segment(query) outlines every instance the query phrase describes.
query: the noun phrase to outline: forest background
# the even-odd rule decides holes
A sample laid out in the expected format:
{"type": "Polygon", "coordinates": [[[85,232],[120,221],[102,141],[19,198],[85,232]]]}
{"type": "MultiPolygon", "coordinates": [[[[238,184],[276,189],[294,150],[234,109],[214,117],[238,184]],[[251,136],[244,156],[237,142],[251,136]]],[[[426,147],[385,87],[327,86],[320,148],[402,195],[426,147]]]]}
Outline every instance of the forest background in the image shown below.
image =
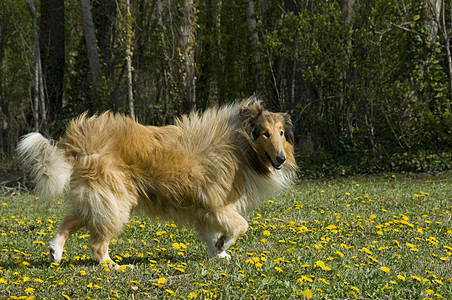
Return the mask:
{"type": "Polygon", "coordinates": [[[9,160],[21,135],[36,130],[56,139],[63,131],[68,120],[87,110],[90,114],[107,110],[128,114],[145,124],[162,125],[171,123],[175,117],[193,110],[226,103],[255,94],[262,98],[269,110],[290,112],[294,122],[297,155],[303,174],[313,176],[390,171],[439,171],[452,168],[452,58],[450,44],[452,33],[452,1],[440,0],[204,0],[83,0],[75,1],[53,0],[0,0],[0,163],[9,160]]]}

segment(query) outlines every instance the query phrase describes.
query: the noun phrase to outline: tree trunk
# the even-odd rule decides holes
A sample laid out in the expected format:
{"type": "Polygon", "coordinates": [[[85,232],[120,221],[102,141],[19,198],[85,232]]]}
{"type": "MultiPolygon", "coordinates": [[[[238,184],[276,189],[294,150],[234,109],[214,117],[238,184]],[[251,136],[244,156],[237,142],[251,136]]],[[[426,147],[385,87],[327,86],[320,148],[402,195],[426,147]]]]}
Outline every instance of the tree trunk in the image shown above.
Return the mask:
{"type": "Polygon", "coordinates": [[[85,38],[92,80],[92,97],[97,98],[99,93],[100,85],[99,75],[100,73],[100,62],[99,55],[97,47],[97,43],[91,11],[90,0],[80,0],[83,22],[83,27],[85,38]]]}
{"type": "Polygon", "coordinates": [[[256,88],[257,92],[261,92],[262,74],[260,54],[258,47],[258,35],[257,30],[255,13],[254,4],[254,0],[248,0],[247,10],[246,8],[247,22],[248,30],[250,31],[251,43],[254,53],[254,63],[256,68],[255,75],[255,80],[256,88]]]}
{"type": "Polygon", "coordinates": [[[425,1],[427,5],[427,18],[426,23],[429,30],[429,40],[428,42],[430,46],[431,46],[436,43],[436,39],[438,32],[438,28],[440,24],[440,17],[442,8],[442,4],[443,0],[425,0],[425,1]]]}
{"type": "Polygon", "coordinates": [[[194,34],[195,28],[195,9],[193,0],[183,0],[181,6],[179,37],[180,56],[179,58],[181,65],[182,72],[180,72],[179,80],[182,109],[182,112],[188,113],[196,108],[195,79],[195,59],[194,54],[195,38],[194,34]]]}
{"type": "Polygon", "coordinates": [[[170,53],[168,44],[165,38],[165,34],[164,13],[165,9],[164,5],[161,0],[156,0],[156,7],[158,23],[160,31],[159,35],[162,48],[163,62],[162,64],[164,83],[163,110],[165,114],[162,121],[166,122],[168,113],[173,107],[173,97],[171,97],[171,86],[175,80],[173,75],[171,71],[174,69],[173,65],[174,65],[172,56],[170,53]]]}
{"type": "MultiPolygon", "coordinates": [[[[449,92],[452,93],[452,56],[450,48],[450,32],[447,28],[446,19],[445,14],[446,16],[446,6],[445,1],[443,1],[442,6],[442,29],[443,37],[445,41],[446,55],[448,72],[449,80],[449,92]]],[[[441,2],[441,0],[436,1],[441,2]]],[[[439,15],[438,18],[439,20],[439,15]]]]}
{"type": "Polygon", "coordinates": [[[127,46],[126,52],[127,70],[127,91],[128,89],[127,97],[129,108],[130,118],[135,119],[134,103],[133,92],[132,69],[132,54],[131,50],[132,44],[132,38],[133,34],[132,29],[132,18],[130,10],[130,0],[126,0],[127,13],[126,18],[126,28],[127,42],[126,40],[127,46]]]}
{"type": "Polygon", "coordinates": [[[340,4],[342,13],[346,24],[350,23],[352,15],[353,15],[353,10],[356,0],[340,0],[340,4]]]}
{"type": "Polygon", "coordinates": [[[44,90],[47,101],[47,119],[51,129],[55,129],[49,134],[57,135],[60,127],[54,123],[59,120],[62,109],[64,69],[65,58],[64,19],[64,0],[40,0],[41,11],[40,22],[40,45],[42,62],[43,78],[45,88],[44,90]]]}
{"type": "Polygon", "coordinates": [[[37,22],[36,9],[33,0],[25,0],[28,9],[32,17],[34,37],[35,50],[34,51],[35,66],[34,75],[33,106],[34,110],[34,123],[35,131],[39,131],[40,127],[47,136],[47,118],[46,107],[45,102],[44,89],[42,77],[42,71],[41,58],[39,46],[39,36],[37,22]],[[39,121],[39,110],[41,113],[42,123],[42,127],[40,126],[39,121]]]}
{"type": "Polygon", "coordinates": [[[7,8],[6,3],[2,2],[0,4],[0,11],[4,11],[4,14],[0,13],[0,65],[3,68],[0,68],[0,109],[4,115],[3,126],[0,126],[0,156],[4,150],[8,150],[5,152],[9,153],[8,148],[14,148],[11,142],[8,143],[8,133],[10,129],[11,120],[9,110],[9,100],[5,95],[4,90],[5,92],[4,83],[5,77],[9,74],[3,69],[4,63],[6,46],[8,41],[8,33],[12,31],[11,26],[10,28],[11,20],[10,21],[11,14],[10,9],[7,8]]]}

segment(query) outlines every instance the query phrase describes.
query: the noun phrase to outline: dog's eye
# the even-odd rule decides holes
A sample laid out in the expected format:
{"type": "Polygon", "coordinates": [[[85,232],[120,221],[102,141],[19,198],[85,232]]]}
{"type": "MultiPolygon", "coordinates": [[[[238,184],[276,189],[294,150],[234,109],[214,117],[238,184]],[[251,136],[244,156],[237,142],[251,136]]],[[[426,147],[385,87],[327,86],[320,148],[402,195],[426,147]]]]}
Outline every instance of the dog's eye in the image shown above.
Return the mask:
{"type": "Polygon", "coordinates": [[[284,132],[282,131],[280,131],[280,135],[283,136],[284,134],[284,132]]]}
{"type": "Polygon", "coordinates": [[[270,137],[270,133],[269,132],[265,132],[264,134],[263,132],[264,137],[269,138],[270,137]]]}

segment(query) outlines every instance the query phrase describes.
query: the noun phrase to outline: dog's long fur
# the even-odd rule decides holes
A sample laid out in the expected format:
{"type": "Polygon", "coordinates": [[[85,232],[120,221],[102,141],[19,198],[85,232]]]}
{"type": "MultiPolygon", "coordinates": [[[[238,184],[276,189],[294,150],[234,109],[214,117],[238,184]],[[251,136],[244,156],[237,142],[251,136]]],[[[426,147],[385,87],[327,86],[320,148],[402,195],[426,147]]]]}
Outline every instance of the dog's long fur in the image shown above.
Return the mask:
{"type": "Polygon", "coordinates": [[[195,112],[176,120],[175,125],[162,127],[144,126],[127,117],[109,112],[91,118],[84,114],[70,123],[65,135],[55,144],[38,133],[31,133],[23,137],[18,146],[18,152],[25,165],[29,166],[37,188],[43,198],[53,198],[63,193],[71,204],[70,213],[64,218],[56,235],[50,242],[50,257],[52,261],[60,262],[64,244],[70,235],[82,227],[87,227],[90,232],[90,247],[96,259],[110,263],[108,248],[110,239],[119,233],[134,208],[154,216],[162,216],[195,228],[205,243],[211,256],[230,257],[225,251],[242,235],[247,231],[248,225],[244,218],[264,197],[290,185],[294,181],[297,168],[293,153],[293,136],[291,119],[287,114],[270,112],[263,109],[260,101],[251,98],[241,102],[219,108],[211,108],[201,114],[195,112]]]}

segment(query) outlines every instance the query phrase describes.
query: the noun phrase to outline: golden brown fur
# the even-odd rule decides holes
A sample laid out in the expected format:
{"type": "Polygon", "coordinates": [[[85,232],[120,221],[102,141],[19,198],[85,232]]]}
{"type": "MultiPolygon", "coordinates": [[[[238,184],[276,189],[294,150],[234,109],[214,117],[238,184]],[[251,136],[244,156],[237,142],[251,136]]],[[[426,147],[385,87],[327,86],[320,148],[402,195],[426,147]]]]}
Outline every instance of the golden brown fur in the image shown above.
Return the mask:
{"type": "Polygon", "coordinates": [[[130,211],[135,208],[148,214],[172,219],[184,224],[194,226],[205,243],[211,256],[229,257],[225,251],[249,228],[243,216],[258,205],[263,197],[289,186],[293,182],[297,168],[293,153],[293,140],[292,125],[288,115],[264,110],[260,102],[249,99],[238,103],[218,108],[211,108],[201,114],[195,112],[176,120],[175,125],[162,127],[144,126],[125,116],[109,113],[91,117],[83,115],[71,122],[65,134],[55,146],[37,133],[27,135],[18,146],[19,153],[26,164],[31,164],[32,173],[41,191],[53,198],[64,191],[73,209],[63,220],[57,233],[51,242],[51,259],[58,262],[61,258],[64,244],[67,238],[81,227],[87,227],[90,232],[90,247],[96,259],[109,262],[108,247],[110,239],[121,231],[129,216],[130,211]]]}

